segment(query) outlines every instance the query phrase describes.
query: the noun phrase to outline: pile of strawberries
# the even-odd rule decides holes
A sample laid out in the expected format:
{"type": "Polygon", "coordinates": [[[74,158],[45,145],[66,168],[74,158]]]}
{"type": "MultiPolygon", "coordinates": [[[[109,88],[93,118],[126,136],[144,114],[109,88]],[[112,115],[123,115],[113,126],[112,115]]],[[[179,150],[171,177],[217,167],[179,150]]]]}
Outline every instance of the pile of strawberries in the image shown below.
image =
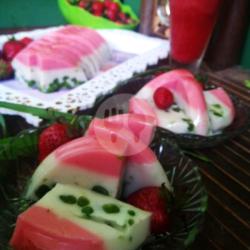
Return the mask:
{"type": "Polygon", "coordinates": [[[97,16],[106,18],[110,20],[119,24],[132,24],[136,21],[129,16],[129,14],[122,12],[120,5],[118,3],[111,0],[106,0],[102,1],[98,0],[94,1],[84,0],[68,0],[70,4],[75,5],[88,11],[94,15],[97,16]]]}
{"type": "Polygon", "coordinates": [[[15,38],[11,38],[11,39],[4,43],[2,50],[1,52],[0,50],[0,80],[7,79],[11,78],[13,75],[13,68],[11,67],[11,63],[16,54],[24,48],[31,42],[33,41],[32,39],[28,37],[25,37],[17,41],[15,38]]]}

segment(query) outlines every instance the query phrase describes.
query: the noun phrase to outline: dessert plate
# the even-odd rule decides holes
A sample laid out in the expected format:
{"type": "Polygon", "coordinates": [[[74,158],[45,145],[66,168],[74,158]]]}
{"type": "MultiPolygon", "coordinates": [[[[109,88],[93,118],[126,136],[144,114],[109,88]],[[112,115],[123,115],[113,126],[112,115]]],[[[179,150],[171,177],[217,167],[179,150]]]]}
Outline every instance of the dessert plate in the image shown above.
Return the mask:
{"type": "MultiPolygon", "coordinates": [[[[130,78],[136,73],[145,71],[148,66],[157,64],[159,60],[167,57],[169,50],[169,41],[157,38],[151,38],[135,32],[126,30],[98,30],[98,32],[108,43],[112,52],[112,59],[105,65],[100,73],[90,80],[79,86],[71,90],[62,90],[54,93],[46,94],[21,84],[16,80],[0,81],[0,101],[4,101],[37,107],[48,108],[55,108],[60,111],[66,112],[74,110],[85,110],[94,106],[97,98],[102,95],[106,95],[113,92],[116,87],[125,80],[130,78]]],[[[19,39],[26,36],[36,39],[58,29],[59,27],[36,30],[27,32],[21,32],[14,34],[15,38],[19,39]]],[[[35,118],[18,113],[28,119],[29,123],[37,125],[38,121],[35,118]]],[[[10,36],[4,35],[0,37],[0,49],[10,36]]],[[[7,111],[0,110],[0,112],[7,113],[7,111]]]]}
{"type": "MultiPolygon", "coordinates": [[[[229,94],[234,104],[236,116],[232,124],[228,127],[222,130],[221,133],[210,136],[203,136],[191,134],[177,134],[165,129],[158,127],[155,132],[157,136],[167,138],[173,139],[180,147],[188,149],[196,149],[213,147],[240,134],[250,127],[250,118],[249,107],[235,95],[229,94]]],[[[126,81],[126,83],[115,89],[113,93],[107,96],[103,96],[103,99],[99,99],[99,103],[96,108],[91,110],[91,114],[96,114],[96,111],[101,104],[108,98],[114,96],[118,94],[128,94],[128,98],[123,105],[120,105],[124,113],[128,112],[128,103],[129,95],[131,96],[135,94],[148,82],[153,79],[154,76],[150,75],[147,75],[142,77],[134,78],[130,81],[126,81]]],[[[204,84],[204,89],[210,89],[215,88],[214,83],[213,85],[208,82],[204,84]]]]}
{"type": "MultiPolygon", "coordinates": [[[[202,226],[207,205],[207,195],[198,169],[194,162],[187,157],[179,150],[177,145],[171,140],[156,135],[151,144],[151,147],[162,164],[172,186],[174,191],[171,203],[172,211],[169,215],[170,223],[170,231],[167,233],[159,235],[153,235],[148,238],[138,250],[175,249],[181,249],[191,244],[200,230],[202,226]]],[[[16,217],[10,214],[14,211],[10,210],[6,213],[0,211],[0,218],[1,224],[0,231],[0,245],[5,249],[11,249],[7,246],[11,232],[7,235],[4,226],[9,227],[9,225],[15,223],[16,217]]],[[[13,213],[17,214],[21,209],[20,204],[25,207],[25,202],[19,204],[18,209],[13,213]]],[[[19,173],[20,176],[28,175],[27,164],[24,173],[19,173]]],[[[14,183],[12,185],[14,189],[18,189],[14,183]]],[[[11,231],[14,229],[11,225],[11,231]]]]}
{"type": "Polygon", "coordinates": [[[151,146],[165,170],[169,180],[174,190],[174,201],[173,199],[174,208],[170,215],[171,228],[169,233],[160,235],[151,236],[138,250],[182,249],[184,249],[193,242],[198,232],[200,231],[203,224],[204,214],[207,208],[207,195],[198,168],[194,162],[183,154],[173,140],[165,137],[165,138],[158,134],[156,134],[151,144],[151,146]]]}

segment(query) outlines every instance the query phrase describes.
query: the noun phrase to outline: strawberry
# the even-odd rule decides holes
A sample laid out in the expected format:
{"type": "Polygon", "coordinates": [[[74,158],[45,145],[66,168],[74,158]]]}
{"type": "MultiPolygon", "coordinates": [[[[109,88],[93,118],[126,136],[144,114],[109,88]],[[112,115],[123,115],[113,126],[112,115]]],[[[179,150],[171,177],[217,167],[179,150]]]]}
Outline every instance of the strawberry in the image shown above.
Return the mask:
{"type": "Polygon", "coordinates": [[[163,196],[162,194],[163,190],[161,187],[146,187],[137,191],[128,197],[127,202],[143,210],[148,211],[152,213],[151,222],[151,232],[154,233],[162,233],[166,232],[169,228],[169,219],[167,209],[167,202],[163,196]]]}
{"type": "Polygon", "coordinates": [[[48,155],[53,151],[60,146],[73,139],[75,137],[70,133],[70,129],[68,125],[59,123],[55,123],[50,126],[44,130],[42,132],[39,137],[39,141],[38,145],[39,151],[39,161],[41,161],[48,155]]]}
{"type": "Polygon", "coordinates": [[[112,21],[116,21],[117,19],[117,12],[113,10],[109,9],[107,9],[106,12],[106,17],[112,21]]]}
{"type": "Polygon", "coordinates": [[[154,93],[153,98],[156,105],[159,109],[163,109],[164,110],[168,108],[172,105],[174,101],[173,94],[172,95],[171,91],[164,87],[159,87],[154,93]]]}
{"type": "Polygon", "coordinates": [[[100,1],[96,1],[98,2],[94,2],[92,5],[92,12],[95,13],[103,13],[104,9],[104,3],[100,1]]]}
{"type": "Polygon", "coordinates": [[[25,46],[26,46],[32,42],[34,40],[28,37],[25,37],[21,39],[20,42],[25,46]]]}
{"type": "Polygon", "coordinates": [[[87,9],[89,4],[89,2],[88,4],[85,0],[81,0],[78,4],[79,7],[85,9],[87,9]]]}
{"type": "Polygon", "coordinates": [[[120,10],[120,8],[119,4],[115,2],[111,2],[109,5],[108,10],[112,10],[112,11],[116,12],[116,15],[120,10]]]}
{"type": "Polygon", "coordinates": [[[11,77],[13,74],[13,69],[10,63],[10,62],[5,61],[4,59],[0,59],[0,80],[6,79],[11,77]]]}
{"type": "Polygon", "coordinates": [[[104,0],[104,4],[105,8],[109,8],[112,2],[111,0],[104,0]]]}
{"type": "Polygon", "coordinates": [[[15,40],[16,39],[12,39],[8,41],[4,44],[3,49],[3,55],[4,59],[6,59],[8,61],[12,61],[12,60],[18,52],[22,50],[25,47],[24,44],[19,41],[15,40]]]}
{"type": "Polygon", "coordinates": [[[119,12],[118,15],[119,20],[124,23],[126,23],[127,19],[127,15],[123,12],[119,12]]]}

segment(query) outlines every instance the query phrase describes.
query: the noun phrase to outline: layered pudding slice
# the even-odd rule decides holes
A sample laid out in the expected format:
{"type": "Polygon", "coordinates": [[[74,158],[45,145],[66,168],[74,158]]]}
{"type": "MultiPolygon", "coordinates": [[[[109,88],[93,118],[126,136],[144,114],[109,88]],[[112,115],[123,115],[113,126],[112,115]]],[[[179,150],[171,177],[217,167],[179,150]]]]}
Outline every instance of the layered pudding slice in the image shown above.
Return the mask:
{"type": "Polygon", "coordinates": [[[140,189],[146,187],[159,187],[163,185],[169,190],[171,191],[172,189],[166,174],[161,164],[154,153],[151,149],[147,147],[146,149],[139,153],[128,157],[126,163],[126,167],[124,179],[123,196],[126,197],[140,189]]]}
{"type": "Polygon", "coordinates": [[[143,211],[132,206],[109,197],[87,190],[73,186],[57,184],[51,191],[35,204],[23,213],[19,215],[14,233],[9,244],[16,250],[30,249],[37,250],[55,250],[57,249],[70,250],[135,250],[145,240],[149,233],[150,221],[150,213],[143,211]]]}
{"type": "Polygon", "coordinates": [[[62,88],[71,88],[76,86],[95,76],[97,74],[104,63],[110,56],[110,51],[107,43],[96,31],[81,27],[73,26],[66,26],[55,31],[33,42],[18,54],[13,61],[13,66],[16,72],[16,76],[19,80],[37,88],[45,92],[52,92],[62,88]]]}
{"type": "Polygon", "coordinates": [[[141,140],[145,145],[149,145],[154,135],[155,127],[157,123],[157,121],[151,116],[140,114],[121,114],[123,115],[118,115],[107,117],[109,118],[101,119],[97,118],[93,119],[89,126],[87,133],[87,134],[91,136],[95,136],[96,133],[95,128],[97,126],[103,126],[109,128],[113,127],[112,128],[117,130],[121,130],[123,129],[131,131],[134,135],[136,141],[141,140]]]}
{"type": "MultiPolygon", "coordinates": [[[[86,135],[95,137],[102,147],[108,150],[113,150],[120,147],[120,144],[124,143],[124,140],[127,144],[127,150],[125,155],[126,157],[137,154],[143,151],[148,146],[145,142],[126,126],[121,126],[122,122],[120,123],[113,122],[112,120],[106,119],[94,119],[90,125],[86,135]]],[[[149,130],[148,130],[150,134],[146,137],[151,139],[152,125],[149,130]]]]}
{"type": "Polygon", "coordinates": [[[47,157],[42,162],[35,171],[28,186],[26,194],[26,198],[36,200],[40,198],[52,187],[57,183],[70,184],[94,190],[111,196],[115,196],[118,194],[124,170],[124,158],[127,148],[127,143],[123,141],[113,149],[111,148],[108,150],[101,146],[96,139],[89,137],[82,137],[65,144],[58,148],[47,157]]]}
{"type": "Polygon", "coordinates": [[[141,111],[141,105],[145,106],[144,114],[154,116],[157,120],[159,126],[177,133],[193,133],[201,135],[208,135],[209,121],[206,104],[201,85],[197,82],[191,73],[185,70],[173,70],[173,71],[163,74],[146,84],[135,96],[136,99],[132,99],[130,103],[130,112],[139,114],[141,111]],[[167,110],[160,110],[155,104],[153,98],[154,93],[158,87],[164,87],[171,91],[174,97],[175,104],[167,110]],[[139,101],[141,98],[143,102],[139,101]]]}
{"type": "Polygon", "coordinates": [[[126,140],[128,144],[127,156],[125,168],[123,195],[126,197],[132,193],[144,187],[151,186],[158,186],[165,185],[170,191],[171,188],[166,174],[157,158],[153,152],[148,146],[152,140],[155,124],[155,120],[150,118],[152,116],[142,115],[125,114],[123,115],[112,116],[105,119],[99,119],[95,118],[91,123],[87,132],[87,136],[94,136],[105,148],[105,145],[119,145],[119,140],[126,140]]]}
{"type": "Polygon", "coordinates": [[[235,109],[232,101],[228,94],[221,88],[218,88],[210,90],[204,92],[205,97],[208,109],[212,132],[215,133],[228,126],[233,122],[235,115],[235,109]]]}

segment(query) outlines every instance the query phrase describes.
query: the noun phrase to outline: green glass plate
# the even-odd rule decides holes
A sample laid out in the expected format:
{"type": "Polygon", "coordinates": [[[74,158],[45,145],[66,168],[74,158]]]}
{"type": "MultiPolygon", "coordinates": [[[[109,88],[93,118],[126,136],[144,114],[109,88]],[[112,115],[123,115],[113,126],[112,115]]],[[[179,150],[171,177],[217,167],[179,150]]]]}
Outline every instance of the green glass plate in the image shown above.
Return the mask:
{"type": "MultiPolygon", "coordinates": [[[[170,225],[170,231],[163,234],[150,236],[138,250],[163,250],[167,249],[171,250],[178,249],[183,249],[192,243],[202,227],[207,206],[207,194],[203,184],[201,176],[195,163],[181,152],[176,144],[171,139],[160,137],[157,133],[151,144],[151,147],[160,161],[173,188],[174,197],[171,202],[173,210],[169,213],[170,225]]],[[[9,200],[6,210],[0,211],[0,248],[10,250],[8,243],[11,235],[14,229],[14,224],[18,214],[26,209],[30,205],[27,201],[20,199],[9,200]]],[[[31,174],[34,163],[31,158],[30,163],[25,162],[24,166],[18,170],[18,184],[14,179],[11,188],[11,193],[22,192],[25,181],[21,181],[21,179],[26,180],[31,174]]]]}
{"type": "MultiPolygon", "coordinates": [[[[249,107],[235,95],[230,95],[231,98],[234,104],[236,116],[232,124],[223,130],[219,133],[212,136],[203,136],[192,134],[178,134],[166,129],[159,127],[158,126],[155,133],[160,137],[168,138],[174,140],[181,148],[190,149],[196,149],[209,148],[214,147],[241,134],[245,131],[250,128],[250,116],[249,107]]],[[[99,97],[96,102],[95,106],[92,110],[88,110],[88,114],[94,115],[102,103],[107,99],[118,94],[128,94],[133,95],[137,93],[148,82],[154,78],[149,75],[146,76],[140,77],[137,79],[128,80],[118,86],[111,94],[99,97]]],[[[122,105],[120,105],[120,109],[124,109],[124,113],[128,113],[128,101],[122,105]]],[[[212,89],[216,87],[212,84],[206,83],[204,85],[205,89],[212,89]]]]}
{"type": "Polygon", "coordinates": [[[66,0],[58,0],[58,4],[61,11],[66,20],[71,24],[81,25],[87,27],[97,29],[135,29],[138,24],[139,24],[139,20],[135,13],[133,11],[130,6],[122,4],[119,0],[112,0],[120,5],[122,12],[129,14],[129,15],[135,22],[134,24],[122,25],[111,21],[105,18],[92,15],[91,13],[77,6],[75,6],[71,4],[66,0]]]}
{"type": "Polygon", "coordinates": [[[207,206],[207,194],[200,174],[198,168],[194,162],[183,154],[172,140],[156,135],[151,145],[151,146],[165,170],[171,184],[174,190],[175,202],[176,208],[170,214],[171,225],[169,233],[151,236],[147,240],[138,250],[149,250],[184,249],[193,242],[200,231],[202,227],[207,206]]]}

